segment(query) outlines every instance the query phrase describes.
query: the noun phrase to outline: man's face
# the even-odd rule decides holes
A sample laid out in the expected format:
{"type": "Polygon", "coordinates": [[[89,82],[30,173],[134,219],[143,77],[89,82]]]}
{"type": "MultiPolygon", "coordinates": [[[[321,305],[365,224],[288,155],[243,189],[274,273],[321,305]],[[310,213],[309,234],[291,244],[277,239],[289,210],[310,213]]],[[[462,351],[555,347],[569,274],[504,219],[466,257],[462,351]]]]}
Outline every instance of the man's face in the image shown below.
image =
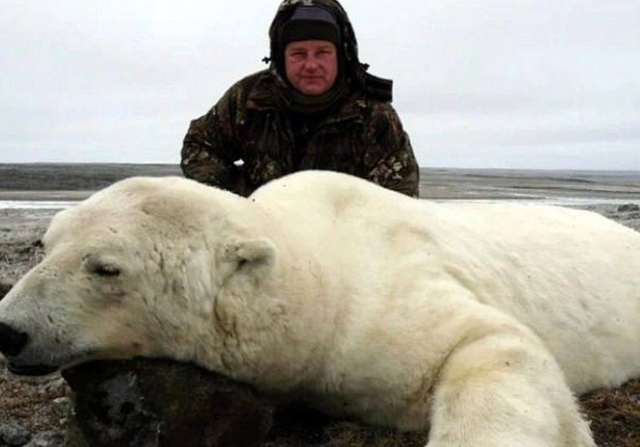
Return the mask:
{"type": "Polygon", "coordinates": [[[320,95],[331,89],[336,80],[338,69],[338,61],[336,48],[334,44],[328,41],[316,40],[307,40],[303,41],[295,41],[288,44],[285,49],[285,63],[287,79],[295,89],[306,95],[315,96],[320,95]]]}

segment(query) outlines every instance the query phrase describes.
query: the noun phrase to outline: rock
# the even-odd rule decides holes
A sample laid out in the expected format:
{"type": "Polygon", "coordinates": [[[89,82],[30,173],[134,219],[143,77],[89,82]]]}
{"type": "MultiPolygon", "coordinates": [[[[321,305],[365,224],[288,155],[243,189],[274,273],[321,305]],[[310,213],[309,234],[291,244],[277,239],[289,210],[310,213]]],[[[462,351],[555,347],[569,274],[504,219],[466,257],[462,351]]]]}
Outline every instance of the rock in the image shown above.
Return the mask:
{"type": "Polygon", "coordinates": [[[0,300],[6,295],[7,295],[13,286],[13,285],[0,282],[0,300]]]}
{"type": "Polygon", "coordinates": [[[140,359],[129,361],[92,362],[62,372],[73,391],[74,411],[69,417],[66,447],[109,447],[118,446],[141,447],[249,447],[261,445],[271,426],[273,414],[271,406],[256,396],[251,388],[195,366],[162,360],[140,359]]]}
{"type": "Polygon", "coordinates": [[[635,204],[623,204],[625,205],[620,205],[617,210],[619,212],[636,212],[640,211],[640,206],[635,204]]]}
{"type": "Polygon", "coordinates": [[[23,447],[63,447],[64,443],[64,435],[59,433],[53,432],[46,432],[35,435],[31,441],[23,447]]]}
{"type": "Polygon", "coordinates": [[[53,408],[55,413],[61,421],[66,421],[67,416],[73,411],[71,400],[67,397],[58,397],[52,401],[53,408]]]}
{"type": "Polygon", "coordinates": [[[64,393],[67,390],[68,386],[64,379],[58,376],[53,376],[42,385],[42,391],[47,393],[58,394],[64,393]]]}
{"type": "Polygon", "coordinates": [[[26,445],[31,439],[31,435],[26,429],[19,425],[15,424],[0,424],[0,447],[22,447],[26,445]]]}

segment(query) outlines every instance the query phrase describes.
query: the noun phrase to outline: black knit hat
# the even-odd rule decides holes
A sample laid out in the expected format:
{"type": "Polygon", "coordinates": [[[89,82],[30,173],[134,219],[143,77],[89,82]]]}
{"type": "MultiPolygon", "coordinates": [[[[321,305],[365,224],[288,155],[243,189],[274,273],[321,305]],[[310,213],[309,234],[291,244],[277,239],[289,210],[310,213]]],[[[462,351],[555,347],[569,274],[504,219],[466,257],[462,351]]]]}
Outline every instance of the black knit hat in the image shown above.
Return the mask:
{"type": "Polygon", "coordinates": [[[313,5],[302,5],[297,7],[289,20],[283,25],[281,33],[280,40],[283,50],[289,42],[304,40],[322,40],[332,42],[338,47],[340,40],[340,32],[337,20],[333,13],[328,9],[321,6],[313,5]]]}

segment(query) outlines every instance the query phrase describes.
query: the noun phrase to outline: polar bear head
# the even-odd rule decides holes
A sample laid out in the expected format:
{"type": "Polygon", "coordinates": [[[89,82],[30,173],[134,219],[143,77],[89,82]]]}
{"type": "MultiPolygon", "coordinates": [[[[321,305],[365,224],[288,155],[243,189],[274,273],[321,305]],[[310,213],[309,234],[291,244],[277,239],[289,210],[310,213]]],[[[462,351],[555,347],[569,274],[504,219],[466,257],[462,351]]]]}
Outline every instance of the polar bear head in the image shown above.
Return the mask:
{"type": "MultiPolygon", "coordinates": [[[[256,213],[252,201],[181,178],[135,178],[120,182],[96,194],[74,208],[59,213],[52,222],[43,240],[46,252],[43,261],[27,274],[0,303],[0,348],[8,359],[10,369],[18,374],[41,375],[91,359],[145,357],[164,357],[203,363],[212,369],[224,370],[226,341],[242,323],[242,318],[256,318],[247,297],[251,290],[267,282],[275,262],[275,246],[259,232],[255,223],[265,219],[256,213]],[[243,314],[234,313],[233,306],[242,301],[243,314]]],[[[256,304],[255,313],[264,319],[274,314],[256,304]]]]}

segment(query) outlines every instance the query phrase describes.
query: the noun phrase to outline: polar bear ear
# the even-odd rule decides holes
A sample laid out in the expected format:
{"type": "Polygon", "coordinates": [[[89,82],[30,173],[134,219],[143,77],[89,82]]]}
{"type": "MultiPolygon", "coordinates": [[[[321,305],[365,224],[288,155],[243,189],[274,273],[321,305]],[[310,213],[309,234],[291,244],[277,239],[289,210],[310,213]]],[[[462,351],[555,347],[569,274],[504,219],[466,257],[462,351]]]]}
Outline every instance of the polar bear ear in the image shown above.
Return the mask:
{"type": "Polygon", "coordinates": [[[226,251],[226,255],[227,259],[237,263],[237,267],[236,272],[250,273],[255,275],[265,273],[272,266],[275,261],[276,253],[276,247],[270,240],[261,238],[262,239],[254,239],[238,241],[227,246],[226,251]]]}

